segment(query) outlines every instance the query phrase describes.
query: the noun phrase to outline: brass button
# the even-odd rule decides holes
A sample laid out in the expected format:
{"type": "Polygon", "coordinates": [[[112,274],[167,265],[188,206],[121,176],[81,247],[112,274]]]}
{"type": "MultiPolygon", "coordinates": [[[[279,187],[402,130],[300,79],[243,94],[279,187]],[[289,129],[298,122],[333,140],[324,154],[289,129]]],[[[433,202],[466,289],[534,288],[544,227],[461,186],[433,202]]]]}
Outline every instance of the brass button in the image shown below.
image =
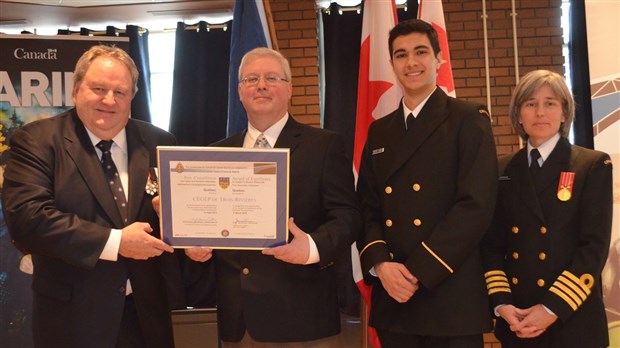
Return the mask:
{"type": "Polygon", "coordinates": [[[391,227],[393,223],[391,219],[387,219],[385,222],[385,224],[387,227],[391,227]]]}
{"type": "Polygon", "coordinates": [[[413,184],[412,189],[417,192],[418,191],[420,191],[421,187],[420,185],[416,183],[417,184],[413,184]]]}
{"type": "Polygon", "coordinates": [[[417,226],[421,226],[422,223],[420,219],[414,219],[413,222],[414,225],[417,226]]]}
{"type": "Polygon", "coordinates": [[[515,285],[519,284],[518,283],[518,279],[517,277],[513,277],[512,279],[512,283],[515,285]]]}
{"type": "Polygon", "coordinates": [[[515,234],[517,234],[519,232],[519,228],[517,226],[513,226],[512,228],[512,232],[515,234]]]}
{"type": "Polygon", "coordinates": [[[546,253],[542,252],[540,253],[539,254],[539,258],[542,262],[543,261],[546,259],[546,253]]]}
{"type": "Polygon", "coordinates": [[[542,234],[546,234],[547,232],[547,228],[543,226],[543,227],[540,228],[540,233],[542,234]]]}
{"type": "Polygon", "coordinates": [[[123,294],[127,293],[126,292],[126,288],[122,286],[120,287],[119,288],[119,292],[123,294]]]}
{"type": "Polygon", "coordinates": [[[546,282],[542,279],[538,279],[537,284],[540,287],[544,287],[545,283],[546,282]]]}
{"type": "Polygon", "coordinates": [[[250,272],[248,268],[243,268],[242,272],[244,275],[248,275],[250,272]]]}
{"type": "Polygon", "coordinates": [[[387,194],[391,194],[392,192],[392,188],[389,186],[388,185],[385,189],[385,191],[387,194]]]}
{"type": "Polygon", "coordinates": [[[518,260],[519,257],[519,253],[517,252],[513,252],[512,256],[514,260],[518,260]]]}

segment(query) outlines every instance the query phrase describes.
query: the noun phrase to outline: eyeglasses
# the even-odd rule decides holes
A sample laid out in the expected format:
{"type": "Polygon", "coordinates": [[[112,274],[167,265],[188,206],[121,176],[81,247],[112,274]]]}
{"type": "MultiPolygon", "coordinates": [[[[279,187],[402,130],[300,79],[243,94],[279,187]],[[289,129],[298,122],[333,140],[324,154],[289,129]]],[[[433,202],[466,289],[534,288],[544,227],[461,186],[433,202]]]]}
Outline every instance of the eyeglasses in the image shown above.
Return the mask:
{"type": "MultiPolygon", "coordinates": [[[[262,76],[262,77],[267,85],[272,86],[277,84],[281,82],[289,82],[289,80],[278,76],[277,75],[273,75],[269,74],[271,75],[262,76]]],[[[261,76],[255,75],[250,75],[241,79],[239,83],[244,84],[244,86],[257,86],[261,78],[261,76]]]]}

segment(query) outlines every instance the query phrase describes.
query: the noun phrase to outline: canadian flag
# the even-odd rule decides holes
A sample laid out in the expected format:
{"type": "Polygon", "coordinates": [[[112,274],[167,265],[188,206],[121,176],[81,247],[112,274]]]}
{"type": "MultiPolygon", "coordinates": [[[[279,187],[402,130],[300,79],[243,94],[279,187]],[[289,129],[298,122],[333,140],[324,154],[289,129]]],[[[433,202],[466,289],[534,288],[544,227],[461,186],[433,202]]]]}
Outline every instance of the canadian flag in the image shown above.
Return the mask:
{"type": "Polygon", "coordinates": [[[442,56],[437,77],[437,85],[443,89],[447,94],[453,97],[456,97],[455,88],[452,71],[446,28],[442,3],[442,0],[419,0],[418,14],[418,18],[431,24],[437,32],[442,56]]]}
{"type": "Polygon", "coordinates": [[[374,120],[384,116],[396,109],[402,96],[402,92],[392,69],[388,44],[389,32],[398,21],[394,0],[389,1],[381,0],[364,0],[358,86],[356,123],[354,150],[354,167],[356,174],[359,170],[362,150],[366,141],[368,127],[374,120]]]}
{"type": "MultiPolygon", "coordinates": [[[[390,55],[388,47],[388,40],[389,32],[398,21],[394,0],[389,1],[381,0],[364,0],[358,86],[356,123],[354,150],[354,169],[357,179],[361,158],[361,154],[366,141],[368,128],[373,121],[388,114],[397,108],[402,96],[402,92],[393,71],[390,61],[390,55]]],[[[359,253],[354,243],[351,252],[352,257],[353,277],[369,310],[371,287],[364,284],[359,257],[359,253]]],[[[370,344],[374,347],[381,347],[375,329],[368,326],[368,337],[370,344]]]]}
{"type": "MultiPolygon", "coordinates": [[[[356,123],[354,149],[354,169],[356,176],[359,171],[362,151],[366,141],[368,128],[373,121],[388,114],[397,108],[402,96],[402,91],[393,72],[388,45],[389,32],[398,21],[395,2],[383,0],[364,0],[357,101],[356,123]]],[[[455,92],[442,4],[441,0],[419,0],[418,18],[424,20],[432,25],[438,33],[442,57],[437,79],[437,83],[449,96],[455,96],[455,92]]],[[[351,248],[353,276],[370,313],[370,296],[372,288],[364,283],[358,251],[354,243],[351,248]]],[[[374,347],[382,347],[375,331],[372,327],[368,327],[368,337],[370,344],[374,347]]]]}

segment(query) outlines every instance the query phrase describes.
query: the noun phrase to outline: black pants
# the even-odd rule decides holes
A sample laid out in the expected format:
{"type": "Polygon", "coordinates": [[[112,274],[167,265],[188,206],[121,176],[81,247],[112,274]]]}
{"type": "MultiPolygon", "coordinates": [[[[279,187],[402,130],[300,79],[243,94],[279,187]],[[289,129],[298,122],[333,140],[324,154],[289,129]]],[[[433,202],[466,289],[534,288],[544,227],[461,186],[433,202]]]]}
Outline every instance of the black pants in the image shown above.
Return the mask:
{"type": "Polygon", "coordinates": [[[139,348],[146,347],[146,342],[141,328],[139,319],[133,296],[131,295],[126,297],[123,315],[116,347],[119,348],[139,348]]]}
{"type": "Polygon", "coordinates": [[[377,331],[382,348],[482,348],[484,345],[483,334],[466,336],[424,336],[396,333],[385,330],[377,330],[377,331]]]}

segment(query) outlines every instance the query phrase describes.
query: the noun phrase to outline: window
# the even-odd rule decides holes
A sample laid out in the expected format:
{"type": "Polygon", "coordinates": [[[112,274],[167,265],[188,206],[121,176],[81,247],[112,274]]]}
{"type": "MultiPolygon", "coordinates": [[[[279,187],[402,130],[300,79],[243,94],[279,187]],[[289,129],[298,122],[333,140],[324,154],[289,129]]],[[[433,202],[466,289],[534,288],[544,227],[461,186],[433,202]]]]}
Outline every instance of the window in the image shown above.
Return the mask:
{"type": "Polygon", "coordinates": [[[161,32],[149,33],[149,56],[151,75],[151,111],[152,123],[158,127],[168,131],[170,116],[174,65],[175,43],[175,31],[163,31],[161,32]]]}

